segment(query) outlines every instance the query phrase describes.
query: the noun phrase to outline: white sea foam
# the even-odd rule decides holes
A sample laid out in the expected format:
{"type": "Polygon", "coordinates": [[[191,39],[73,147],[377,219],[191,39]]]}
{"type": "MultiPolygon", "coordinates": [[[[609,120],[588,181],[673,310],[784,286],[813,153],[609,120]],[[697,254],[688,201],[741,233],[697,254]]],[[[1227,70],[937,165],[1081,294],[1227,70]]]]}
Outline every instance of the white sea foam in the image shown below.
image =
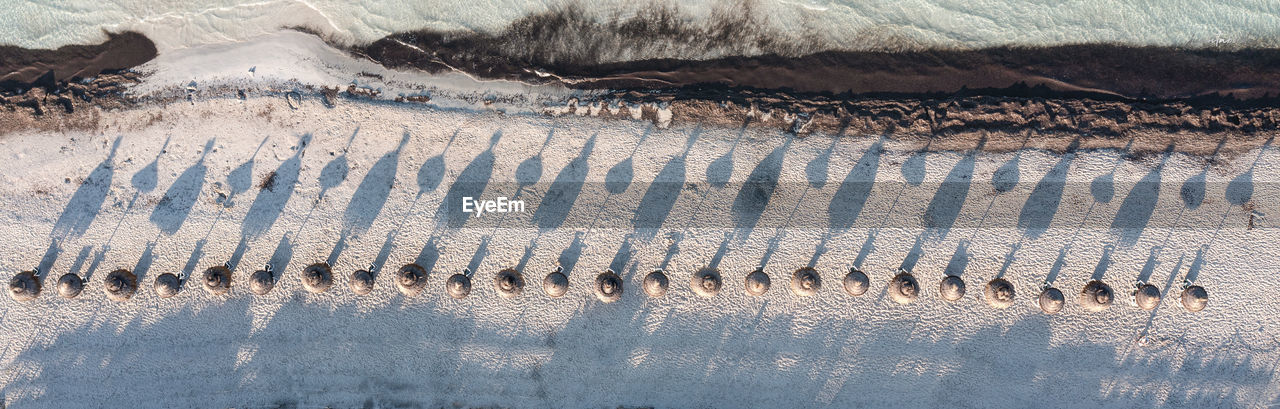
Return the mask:
{"type": "MultiPolygon", "coordinates": [[[[845,47],[865,47],[888,41],[928,45],[977,47],[1010,44],[1037,45],[1088,42],[1113,42],[1152,45],[1183,45],[1271,43],[1280,36],[1280,3],[1264,0],[1181,0],[1153,3],[1137,1],[1084,0],[1049,2],[1026,0],[923,0],[881,1],[761,0],[753,10],[780,31],[845,47]]],[[[338,0],[267,0],[242,4],[231,0],[178,1],[164,0],[126,0],[107,2],[80,0],[53,3],[16,0],[0,0],[0,42],[26,47],[51,48],[66,44],[99,42],[104,38],[103,31],[137,30],[156,40],[161,51],[201,44],[243,40],[286,27],[306,26],[323,32],[340,42],[367,43],[393,32],[417,29],[464,29],[495,32],[521,16],[556,8],[560,1],[488,0],[461,2],[395,0],[363,3],[338,0]]],[[[583,5],[598,18],[625,16],[647,5],[618,0],[607,0],[583,5]]],[[[682,2],[679,9],[691,19],[704,21],[716,15],[715,10],[736,9],[724,0],[682,2]]]]}

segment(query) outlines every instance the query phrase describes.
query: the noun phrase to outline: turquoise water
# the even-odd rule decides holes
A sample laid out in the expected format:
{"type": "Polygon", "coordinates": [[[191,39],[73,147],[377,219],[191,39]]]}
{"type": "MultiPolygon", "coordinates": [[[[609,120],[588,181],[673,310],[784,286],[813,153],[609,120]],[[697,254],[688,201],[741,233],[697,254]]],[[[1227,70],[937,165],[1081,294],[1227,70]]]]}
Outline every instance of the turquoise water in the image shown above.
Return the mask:
{"type": "MultiPolygon", "coordinates": [[[[1280,36],[1280,0],[1152,0],[874,0],[870,1],[762,0],[747,3],[718,0],[680,2],[682,21],[705,25],[725,16],[738,16],[750,8],[753,22],[792,40],[809,42],[823,48],[979,47],[1010,44],[1037,45],[1089,42],[1108,42],[1149,45],[1183,45],[1274,46],[1280,36]]],[[[24,47],[51,48],[66,44],[100,42],[104,31],[138,30],[155,40],[162,51],[191,45],[243,40],[288,26],[308,26],[346,44],[369,42],[396,31],[426,28],[443,30],[460,29],[495,31],[517,18],[563,6],[563,1],[508,0],[436,1],[391,0],[365,3],[339,0],[271,0],[248,2],[225,0],[174,1],[170,0],[78,0],[52,1],[0,0],[0,42],[24,47]]],[[[629,15],[653,3],[609,0],[583,3],[588,15],[600,19],[629,15]]]]}

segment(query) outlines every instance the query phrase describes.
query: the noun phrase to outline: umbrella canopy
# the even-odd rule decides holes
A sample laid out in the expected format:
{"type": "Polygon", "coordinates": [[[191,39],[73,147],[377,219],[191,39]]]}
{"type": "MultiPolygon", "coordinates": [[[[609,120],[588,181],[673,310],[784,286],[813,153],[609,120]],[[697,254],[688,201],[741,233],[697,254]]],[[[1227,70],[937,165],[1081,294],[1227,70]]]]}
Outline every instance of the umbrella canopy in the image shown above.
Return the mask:
{"type": "Polygon", "coordinates": [[[665,295],[669,286],[669,281],[667,276],[662,270],[650,272],[643,280],[642,287],[646,294],[655,298],[661,297],[665,295]]]}
{"type": "Polygon", "coordinates": [[[173,273],[164,273],[159,275],[158,275],[154,281],[154,290],[156,295],[163,299],[171,298],[180,292],[182,283],[180,279],[173,273]]]}
{"type": "Polygon", "coordinates": [[[918,298],[919,292],[918,283],[913,275],[904,271],[899,273],[892,278],[888,289],[889,297],[894,301],[902,305],[906,305],[911,303],[918,298]]]}
{"type": "Polygon", "coordinates": [[[558,298],[563,296],[567,293],[568,287],[568,281],[566,276],[558,270],[550,273],[545,277],[543,282],[544,292],[549,296],[553,298],[558,298]]]}
{"type": "Polygon", "coordinates": [[[232,273],[230,269],[224,266],[214,266],[205,270],[203,274],[203,285],[206,291],[214,295],[224,295],[230,292],[231,287],[232,273]]]}
{"type": "Polygon", "coordinates": [[[711,297],[717,295],[722,285],[720,272],[714,268],[708,267],[700,270],[691,278],[691,287],[694,293],[703,297],[711,297]]]}
{"type": "Polygon", "coordinates": [[[397,273],[396,285],[401,294],[407,297],[413,297],[420,293],[425,287],[427,279],[427,275],[424,268],[413,262],[402,267],[397,273]]]}
{"type": "Polygon", "coordinates": [[[960,300],[964,295],[966,291],[966,287],[964,281],[958,276],[952,275],[948,275],[939,283],[939,292],[942,299],[949,302],[954,302],[960,300]]]}
{"type": "Polygon", "coordinates": [[[462,299],[467,297],[471,291],[471,279],[467,275],[459,273],[455,273],[447,279],[445,286],[447,295],[455,299],[462,299]]]}
{"type": "Polygon", "coordinates": [[[1142,284],[1136,288],[1133,294],[1133,299],[1136,306],[1145,311],[1151,311],[1158,307],[1161,301],[1161,292],[1156,286],[1149,284],[1142,284]]]}
{"type": "Polygon", "coordinates": [[[83,280],[79,275],[72,273],[66,273],[59,278],[58,283],[58,294],[64,298],[71,299],[77,297],[83,290],[83,280]]]}
{"type": "Polygon", "coordinates": [[[1181,295],[1181,302],[1186,310],[1190,312],[1198,312],[1206,308],[1208,300],[1207,292],[1203,287],[1196,285],[1192,285],[1185,288],[1181,295]]]}
{"type": "Polygon", "coordinates": [[[109,299],[116,301],[125,301],[131,298],[136,291],[137,287],[137,277],[128,270],[122,269],[118,269],[107,274],[104,283],[104,291],[109,299]]]}
{"type": "Polygon", "coordinates": [[[1109,308],[1113,301],[1113,291],[1108,285],[1098,280],[1093,280],[1086,284],[1081,293],[1079,299],[1080,304],[1088,311],[1093,312],[1100,312],[1109,308]]]}
{"type": "Polygon", "coordinates": [[[1046,287],[1041,293],[1038,298],[1038,303],[1042,311],[1047,314],[1055,314],[1061,311],[1065,304],[1065,298],[1063,293],[1056,288],[1050,287],[1046,287]]]}
{"type": "Polygon", "coordinates": [[[310,265],[303,270],[302,282],[305,289],[312,293],[323,293],[332,287],[333,283],[332,270],[328,264],[323,262],[310,265]]]}
{"type": "Polygon", "coordinates": [[[815,295],[820,290],[822,285],[821,278],[817,271],[813,268],[809,267],[802,267],[794,272],[791,278],[790,284],[790,288],[793,293],[799,296],[804,297],[815,295]]]}
{"type": "Polygon", "coordinates": [[[1014,287],[1009,281],[1002,278],[997,278],[990,281],[987,285],[984,291],[985,301],[992,307],[998,309],[1005,309],[1012,305],[1015,295],[1014,287]]]}
{"type": "Polygon", "coordinates": [[[517,297],[522,293],[525,283],[522,275],[519,271],[509,268],[500,271],[496,274],[494,279],[496,288],[500,297],[505,299],[509,299],[517,297]]]}
{"type": "Polygon", "coordinates": [[[745,279],[745,288],[748,295],[755,296],[760,296],[765,294],[769,289],[771,285],[771,279],[766,273],[761,270],[755,270],[747,275],[745,279]]]}
{"type": "Polygon", "coordinates": [[[32,301],[37,298],[41,291],[41,284],[39,279],[33,271],[26,271],[17,274],[12,278],[9,284],[9,293],[12,298],[17,301],[24,302],[32,301]]]}
{"type": "Polygon", "coordinates": [[[608,270],[598,275],[595,281],[595,290],[597,298],[601,301],[607,303],[611,303],[617,301],[621,298],[623,291],[623,283],[620,277],[611,270],[608,270]]]}
{"type": "Polygon", "coordinates": [[[273,288],[276,280],[272,271],[265,269],[257,270],[252,273],[249,279],[250,291],[257,295],[264,295],[270,292],[273,288]]]}
{"type": "Polygon", "coordinates": [[[375,277],[373,273],[365,269],[361,269],[351,273],[349,285],[353,293],[357,295],[366,295],[372,292],[375,281],[375,277]]]}
{"type": "Polygon", "coordinates": [[[859,269],[854,267],[846,274],[842,281],[843,289],[851,296],[857,297],[865,294],[869,288],[869,277],[859,269]]]}

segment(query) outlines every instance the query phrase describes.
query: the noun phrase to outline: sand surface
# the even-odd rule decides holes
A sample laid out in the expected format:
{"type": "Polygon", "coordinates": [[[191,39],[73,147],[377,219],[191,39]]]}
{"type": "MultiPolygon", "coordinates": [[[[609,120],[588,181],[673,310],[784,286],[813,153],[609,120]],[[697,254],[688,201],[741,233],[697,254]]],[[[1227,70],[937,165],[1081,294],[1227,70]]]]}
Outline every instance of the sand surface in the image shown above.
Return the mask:
{"type": "MultiPolygon", "coordinates": [[[[1275,215],[1280,214],[1280,155],[1271,145],[1217,160],[1180,153],[1127,157],[1114,149],[1080,150],[1066,155],[1042,150],[919,152],[919,144],[864,134],[813,133],[801,138],[771,129],[676,123],[664,129],[649,121],[502,113],[492,109],[347,101],[330,108],[310,97],[293,109],[281,94],[215,97],[103,111],[93,128],[63,132],[23,130],[0,136],[0,264],[8,274],[40,265],[46,290],[66,271],[89,276],[83,295],[68,301],[48,291],[31,304],[0,297],[0,392],[6,407],[443,407],[750,407],[1030,407],[1263,407],[1280,404],[1280,304],[1271,285],[1280,263],[1275,215]],[[1149,313],[1132,306],[1122,296],[1104,313],[1087,313],[1073,300],[1090,277],[1102,277],[1121,295],[1139,278],[1162,289],[1165,302],[1149,313]],[[212,296],[191,279],[174,298],[158,299],[151,286],[156,275],[170,271],[189,278],[224,262],[234,268],[230,295],[212,296]],[[497,296],[492,275],[511,266],[535,284],[559,265],[570,285],[561,299],[532,290],[508,301],[497,296]],[[447,203],[465,196],[522,198],[526,212],[469,217],[447,203]],[[885,285],[899,267],[913,271],[920,282],[921,299],[903,307],[885,297],[885,285]],[[128,303],[107,300],[101,280],[117,267],[138,274],[140,289],[128,303]],[[424,292],[408,299],[394,288],[393,272],[413,261],[429,270],[424,292]],[[985,283],[1000,275],[1019,292],[1013,307],[996,311],[979,298],[985,283]],[[303,291],[300,271],[316,261],[333,265],[335,286],[321,295],[303,291]],[[724,288],[713,298],[696,297],[686,283],[694,272],[709,265],[722,271],[724,288]],[[1208,309],[1190,314],[1176,303],[1179,283],[1189,275],[1210,294],[1208,309]],[[782,288],[793,271],[815,267],[825,284],[817,295],[801,298],[782,288]],[[620,274],[626,289],[619,302],[601,303],[592,291],[595,277],[608,268],[620,274]],[[1034,302],[1039,284],[1049,279],[1066,294],[1068,305],[1057,315],[1043,315],[1034,302]],[[247,289],[248,275],[270,263],[282,279],[267,296],[255,296],[247,289]],[[474,273],[472,295],[457,301],[444,294],[445,278],[466,268],[474,273]],[[851,265],[866,271],[872,282],[866,295],[850,298],[838,284],[851,265]],[[669,272],[671,287],[664,297],[650,299],[639,287],[644,276],[658,267],[669,272]],[[948,273],[962,276],[970,290],[953,304],[938,298],[938,282],[948,273]],[[371,295],[357,296],[348,289],[350,272],[372,266],[379,274],[371,295]],[[776,287],[758,298],[746,295],[743,277],[761,265],[776,287]]],[[[162,58],[143,89],[230,82],[210,66],[203,76],[177,71],[187,65],[162,58]]]]}

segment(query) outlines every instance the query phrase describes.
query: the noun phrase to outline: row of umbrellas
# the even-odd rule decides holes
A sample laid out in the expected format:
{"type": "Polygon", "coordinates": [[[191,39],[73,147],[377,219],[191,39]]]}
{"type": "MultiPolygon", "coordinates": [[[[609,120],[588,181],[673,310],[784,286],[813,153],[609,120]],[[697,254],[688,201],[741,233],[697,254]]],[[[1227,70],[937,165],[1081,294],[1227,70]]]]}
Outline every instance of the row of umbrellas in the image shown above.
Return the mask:
{"type": "MultiPolygon", "coordinates": [[[[889,282],[885,292],[892,301],[904,305],[914,303],[922,295],[919,281],[911,272],[900,268],[889,282]]],[[[1091,280],[1083,287],[1077,300],[1080,306],[1090,312],[1101,312],[1111,307],[1115,299],[1115,291],[1102,280],[1091,280]]],[[[113,301],[128,301],[138,290],[138,277],[126,269],[118,269],[107,274],[103,284],[104,293],[113,301]]],[[[416,264],[407,264],[398,270],[394,277],[396,288],[407,298],[422,293],[427,281],[427,270],[416,264]]],[[[42,286],[36,270],[17,273],[11,280],[8,288],[11,298],[21,302],[31,302],[40,295],[42,286]]],[[[326,263],[314,263],[303,269],[301,277],[303,288],[312,293],[322,293],[331,289],[335,283],[332,268],[326,263]]],[[[803,267],[790,274],[789,289],[795,296],[806,297],[817,295],[823,286],[822,276],[813,267],[803,267]]],[[[999,277],[987,282],[983,292],[983,300],[992,308],[1003,309],[1013,306],[1016,293],[1012,282],[999,277]]],[[[693,293],[702,297],[714,297],[722,290],[723,280],[719,269],[707,267],[691,275],[689,286],[693,293]]],[[[591,289],[600,301],[610,303],[621,299],[624,289],[624,280],[610,269],[596,276],[591,289]]],[[[524,276],[519,270],[507,268],[494,275],[494,287],[500,297],[506,299],[520,297],[526,285],[524,276]]],[[[200,278],[204,289],[215,296],[230,293],[233,273],[226,265],[205,269],[200,278]]],[[[1162,291],[1154,285],[1138,280],[1128,294],[1130,304],[1146,311],[1154,310],[1162,302],[1162,291]]],[[[1188,312],[1199,312],[1207,306],[1209,296],[1203,287],[1184,280],[1179,301],[1188,312]]],[[[1044,313],[1055,314],[1065,307],[1063,291],[1045,283],[1035,302],[1044,313]]],[[[842,289],[849,296],[860,297],[870,289],[870,277],[855,266],[841,280],[842,289]]],[[[966,294],[966,284],[959,275],[947,275],[938,284],[939,297],[948,302],[959,302],[966,294]]],[[[280,277],[268,266],[250,274],[248,287],[253,294],[264,295],[271,291],[280,277]]],[[[445,292],[453,299],[467,298],[472,290],[472,272],[465,270],[449,277],[445,283],[445,292]]],[[[662,297],[669,291],[670,279],[665,271],[656,270],[642,278],[641,289],[650,297],[662,297]]],[[[161,298],[169,298],[180,294],[184,280],[172,273],[163,273],[154,278],[154,292],[161,298]]],[[[752,296],[762,296],[772,288],[772,279],[762,270],[758,269],[746,275],[744,282],[745,292],[752,296]]],[[[544,277],[543,290],[548,297],[562,298],[568,291],[569,282],[562,270],[558,268],[544,277]]],[[[360,269],[350,274],[349,287],[358,296],[373,292],[376,275],[371,269],[360,269]]],[[[86,285],[80,275],[68,273],[60,277],[57,284],[58,296],[70,299],[78,297],[86,285]]]]}

